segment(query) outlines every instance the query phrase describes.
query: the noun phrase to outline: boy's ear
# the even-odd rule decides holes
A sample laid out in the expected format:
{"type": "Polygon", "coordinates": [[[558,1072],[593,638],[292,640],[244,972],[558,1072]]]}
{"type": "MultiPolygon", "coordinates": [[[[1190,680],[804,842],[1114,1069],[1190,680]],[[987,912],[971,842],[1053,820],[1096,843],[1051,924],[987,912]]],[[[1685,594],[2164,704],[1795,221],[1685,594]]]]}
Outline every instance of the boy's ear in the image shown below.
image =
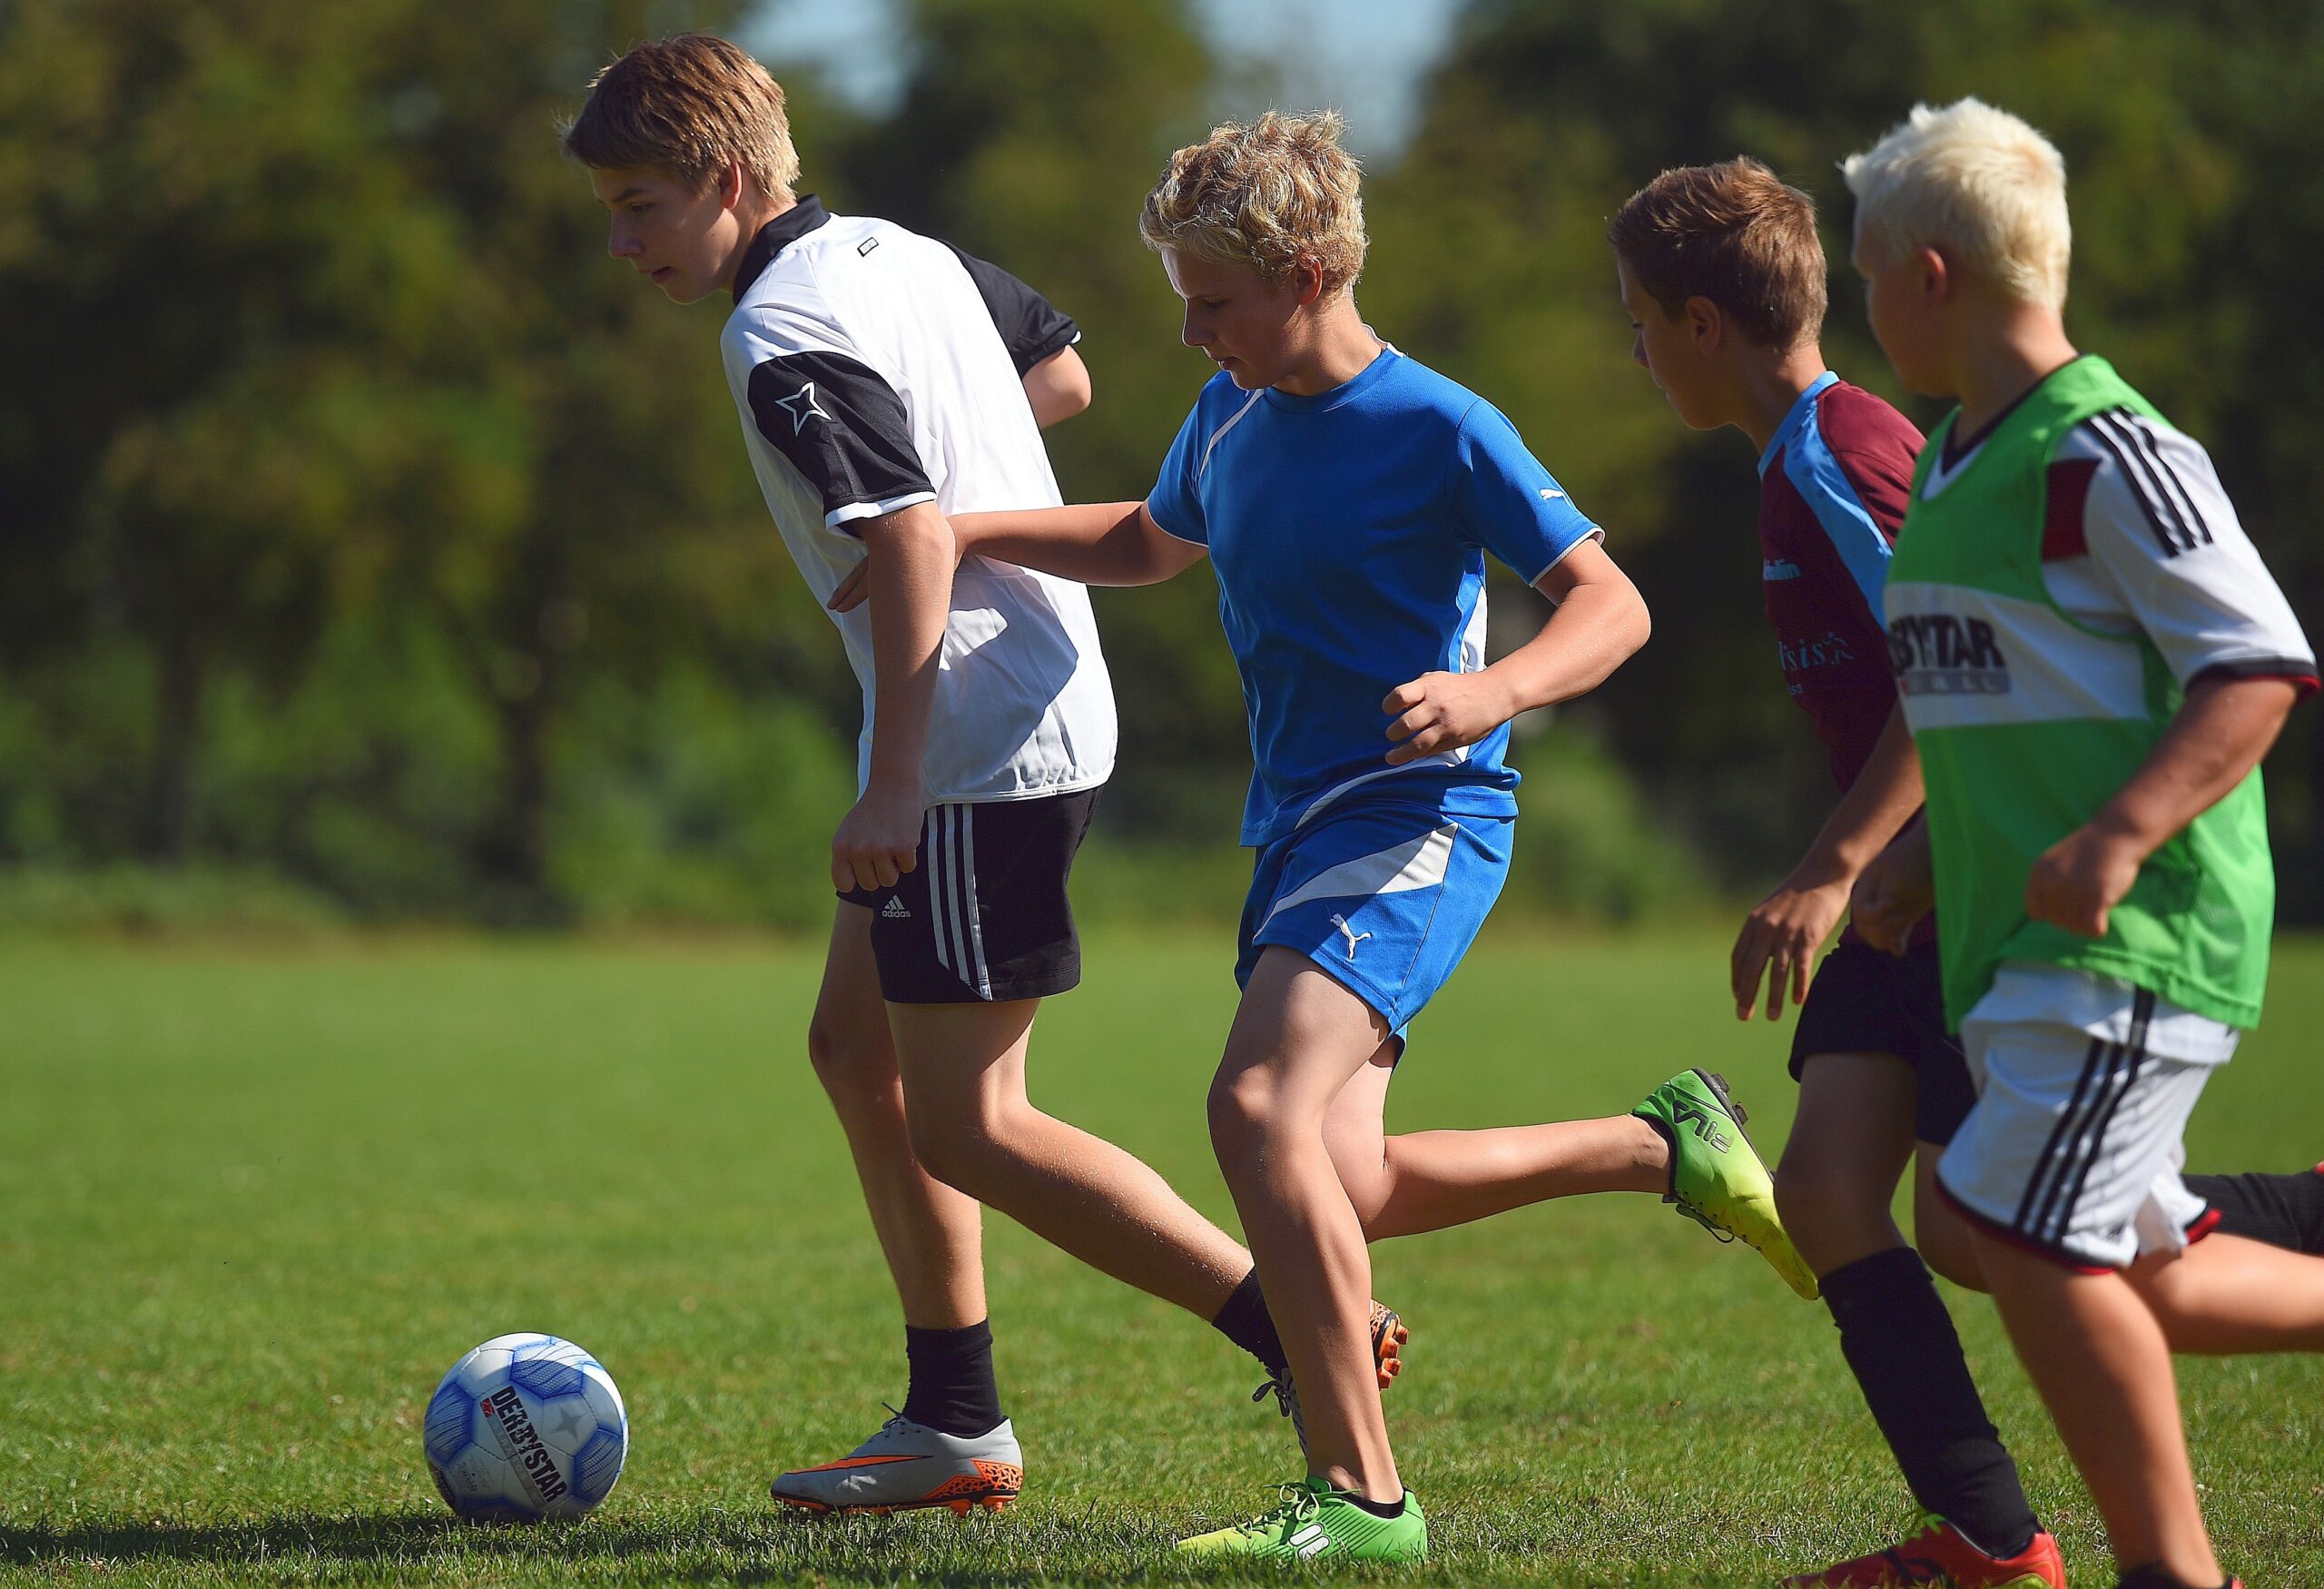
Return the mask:
{"type": "Polygon", "coordinates": [[[730,159],[714,182],[722,207],[731,211],[738,206],[742,199],[746,180],[744,169],[739,160],[730,159]]]}
{"type": "Polygon", "coordinates": [[[1923,246],[1915,251],[1913,262],[1917,284],[1925,300],[1932,303],[1944,302],[1957,292],[1961,280],[1940,251],[1933,246],[1923,246]]]}
{"type": "Polygon", "coordinates": [[[1706,354],[1716,354],[1724,346],[1727,319],[1722,310],[1708,297],[1698,295],[1688,298],[1682,308],[1682,314],[1688,322],[1691,339],[1698,351],[1706,354]]]}
{"type": "Polygon", "coordinates": [[[1323,295],[1324,276],[1320,263],[1315,260],[1303,256],[1295,262],[1291,281],[1295,291],[1297,305],[1304,308],[1317,302],[1323,295]]]}

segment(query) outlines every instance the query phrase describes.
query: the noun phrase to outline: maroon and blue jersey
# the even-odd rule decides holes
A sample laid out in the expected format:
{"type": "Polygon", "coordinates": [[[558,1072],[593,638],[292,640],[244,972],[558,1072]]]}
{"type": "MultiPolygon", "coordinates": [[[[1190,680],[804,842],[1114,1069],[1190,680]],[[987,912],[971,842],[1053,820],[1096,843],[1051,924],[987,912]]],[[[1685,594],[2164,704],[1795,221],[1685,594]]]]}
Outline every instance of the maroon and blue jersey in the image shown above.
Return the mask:
{"type": "Polygon", "coordinates": [[[1850,786],[1866,764],[1897,700],[1885,630],[1882,587],[1894,540],[1903,522],[1922,434],[1886,401],[1826,371],[1797,400],[1758,462],[1762,484],[1759,525],[1765,607],[1777,630],[1782,671],[1791,696],[1811,716],[1840,788],[1850,786]]]}

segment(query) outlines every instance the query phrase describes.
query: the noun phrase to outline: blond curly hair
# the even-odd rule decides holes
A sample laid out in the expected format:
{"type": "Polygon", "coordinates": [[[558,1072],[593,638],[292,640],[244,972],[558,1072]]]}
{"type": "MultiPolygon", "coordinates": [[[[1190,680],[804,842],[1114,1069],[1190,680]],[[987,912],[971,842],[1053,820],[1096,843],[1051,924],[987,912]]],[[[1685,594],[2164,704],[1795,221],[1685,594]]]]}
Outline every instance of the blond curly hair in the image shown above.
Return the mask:
{"type": "Polygon", "coordinates": [[[1367,248],[1360,192],[1361,166],[1341,145],[1346,122],[1336,111],[1309,114],[1266,113],[1247,125],[1230,122],[1216,127],[1205,141],[1177,151],[1146,202],[1138,227],[1150,248],[1173,248],[1215,262],[1250,268],[1274,284],[1287,279],[1301,260],[1311,261],[1320,269],[1325,298],[1352,284],[1361,273],[1367,248]]]}

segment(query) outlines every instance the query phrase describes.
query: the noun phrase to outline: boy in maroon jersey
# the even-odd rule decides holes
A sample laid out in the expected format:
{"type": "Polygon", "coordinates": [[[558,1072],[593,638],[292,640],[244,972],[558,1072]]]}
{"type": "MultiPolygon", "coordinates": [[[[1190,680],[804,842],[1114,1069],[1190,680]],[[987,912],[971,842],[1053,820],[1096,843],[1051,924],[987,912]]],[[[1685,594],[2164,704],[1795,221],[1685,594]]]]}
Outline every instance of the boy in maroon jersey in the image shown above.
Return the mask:
{"type": "MultiPolygon", "coordinates": [[[[1760,449],[1762,587],[1789,693],[1813,717],[1844,794],[1804,859],[1746,921],[1730,962],[1738,1019],[1761,1002],[1773,1021],[1788,999],[1800,1006],[1790,1068],[1802,1085],[1798,1113],[1776,1178],[1780,1211],[1840,1328],[1843,1352],[1926,1518],[1912,1539],[1789,1584],[1853,1589],[1948,1582],[1965,1589],[2063,1586],[2063,1566],[1985,1412],[1928,1270],[1889,1217],[1893,1192],[1908,1160],[1916,1160],[1915,1220],[1919,1248],[1949,1279],[1983,1288],[1965,1229],[1930,1189],[1935,1159],[1975,1100],[1964,1054],[1944,1022],[1933,921],[1923,921],[1901,958],[1880,953],[1849,930],[1817,972],[1814,959],[1845,913],[1855,877],[1921,806],[1920,769],[1896,704],[1882,617],[1881,587],[1923,437],[1899,412],[1827,370],[1818,345],[1827,271],[1810,200],[1754,160],[1668,170],[1627,202],[1611,226],[1620,295],[1637,337],[1632,352],[1693,429],[1741,429],[1760,449]]],[[[2231,1232],[2309,1252],[2324,1248],[2324,1175],[2188,1177],[2231,1232]]]]}

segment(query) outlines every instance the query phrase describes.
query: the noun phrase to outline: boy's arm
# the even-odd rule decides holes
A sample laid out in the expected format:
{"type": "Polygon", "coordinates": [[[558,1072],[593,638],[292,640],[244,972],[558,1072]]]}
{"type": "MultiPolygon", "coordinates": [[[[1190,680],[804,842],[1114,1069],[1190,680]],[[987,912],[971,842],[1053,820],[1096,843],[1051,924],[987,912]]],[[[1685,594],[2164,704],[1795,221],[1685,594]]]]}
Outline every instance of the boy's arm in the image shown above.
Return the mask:
{"type": "Polygon", "coordinates": [[[1382,706],[1392,717],[1386,737],[1398,742],[1385,759],[1400,765],[1441,751],[1474,744],[1521,712],[1579,696],[1600,684],[1644,644],[1651,629],[1647,607],[1635,587],[1594,538],[1581,541],[1541,575],[1533,587],[1555,605],[1552,614],[1534,638],[1480,672],[1431,672],[1392,690],[1382,706]]]}
{"type": "MultiPolygon", "coordinates": [[[[1156,583],[1171,577],[1205,556],[1206,548],[1164,532],[1142,502],[1070,506],[1015,511],[955,515],[950,521],[959,556],[979,555],[1091,586],[1134,586],[1156,583]]],[[[826,604],[833,612],[847,613],[872,596],[867,558],[843,579],[826,604]]]]}
{"type": "Polygon", "coordinates": [[[2090,821],[2044,853],[2030,873],[2024,903],[2030,917],[2078,933],[2097,936],[2153,851],[2238,785],[2270,747],[2291,705],[2318,684],[2314,655],[2289,605],[2246,533],[2205,449],[2187,434],[2135,415],[2117,413],[2089,420],[2066,438],[2048,470],[2052,513],[2079,536],[2045,535],[2043,571],[2053,597],[2078,618],[2102,627],[2136,627],[2187,690],[2181,707],[2138,771],[2090,821]]]}
{"type": "Polygon", "coordinates": [[[2035,864],[2028,880],[2024,904],[2029,917],[2089,937],[2105,934],[2110,909],[2129,893],[2143,863],[2156,849],[2232,790],[2266,755],[2302,689],[2299,681],[2285,677],[2213,676],[2197,679],[2145,762],[2091,821],[2052,846],[2035,864]]]}
{"type": "Polygon", "coordinates": [[[1912,929],[1935,907],[1934,865],[1927,823],[1920,821],[1908,824],[1859,875],[1850,898],[1850,920],[1856,932],[1875,947],[1899,957],[1907,952],[1912,929]]]}
{"type": "Polygon", "coordinates": [[[925,807],[922,764],[957,557],[951,528],[932,503],[923,502],[862,522],[866,556],[859,568],[866,595],[876,597],[871,619],[876,679],[872,739],[866,788],[832,838],[832,875],[841,889],[890,886],[913,867],[925,807]]]}
{"type": "Polygon", "coordinates": [[[1092,390],[1089,372],[1075,350],[1069,345],[1025,370],[1020,378],[1038,424],[1044,429],[1086,410],[1091,402],[1092,390]]]}
{"type": "Polygon", "coordinates": [[[1767,1019],[1778,1019],[1787,988],[1793,1004],[1804,1004],[1817,952],[1837,925],[1858,876],[1918,809],[1924,798],[1919,763],[1900,704],[1893,709],[1869,759],[1824,825],[1810,849],[1782,883],[1748,914],[1730,956],[1731,982],[1738,1020],[1749,1020],[1765,974],[1767,1019]]]}

